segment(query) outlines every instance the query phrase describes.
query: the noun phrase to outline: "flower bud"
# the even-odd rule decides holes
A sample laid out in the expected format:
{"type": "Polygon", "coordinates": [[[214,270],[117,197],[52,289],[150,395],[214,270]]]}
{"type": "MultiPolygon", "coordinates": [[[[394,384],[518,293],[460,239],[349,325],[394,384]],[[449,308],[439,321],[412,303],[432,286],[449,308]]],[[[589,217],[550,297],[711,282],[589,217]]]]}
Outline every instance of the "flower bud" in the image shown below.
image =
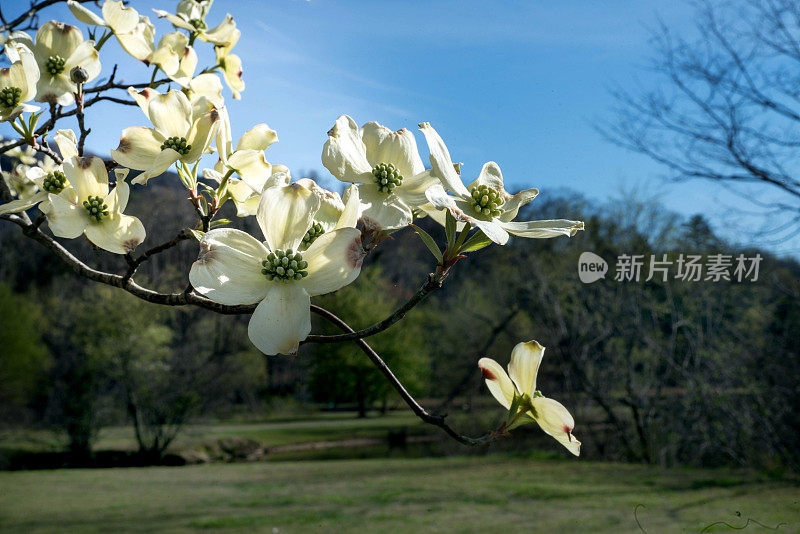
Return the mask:
{"type": "Polygon", "coordinates": [[[70,70],[70,77],[73,83],[80,84],[84,83],[88,80],[89,76],[87,70],[80,66],[77,66],[70,70]]]}

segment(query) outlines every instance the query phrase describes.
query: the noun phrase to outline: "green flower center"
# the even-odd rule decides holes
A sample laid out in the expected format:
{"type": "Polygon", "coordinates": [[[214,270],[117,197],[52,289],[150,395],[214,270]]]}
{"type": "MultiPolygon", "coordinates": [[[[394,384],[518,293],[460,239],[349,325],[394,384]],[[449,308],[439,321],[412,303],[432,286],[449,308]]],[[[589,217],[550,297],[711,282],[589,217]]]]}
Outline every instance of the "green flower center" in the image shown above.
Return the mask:
{"type": "Polygon", "coordinates": [[[164,141],[164,142],[161,146],[162,151],[169,148],[174,150],[182,155],[186,155],[191,151],[192,145],[188,144],[185,138],[181,137],[170,137],[164,141]]]}
{"type": "Polygon", "coordinates": [[[301,247],[302,246],[304,249],[309,247],[318,237],[325,233],[324,229],[320,223],[314,222],[308,230],[303,238],[301,247]]]}
{"type": "Polygon", "coordinates": [[[262,261],[263,268],[261,271],[270,281],[274,281],[288,283],[293,280],[300,280],[309,274],[306,270],[308,263],[302,259],[301,253],[295,253],[291,248],[285,251],[277,249],[269,253],[266,260],[262,261]]]}
{"type": "Polygon", "coordinates": [[[54,55],[56,56],[51,56],[47,59],[45,67],[46,70],[49,74],[54,76],[60,74],[64,71],[66,59],[58,55],[54,55]]]}
{"type": "Polygon", "coordinates": [[[479,185],[472,188],[471,193],[473,207],[478,214],[488,217],[497,217],[502,214],[501,206],[505,202],[497,191],[486,185],[479,185]]]}
{"type": "Polygon", "coordinates": [[[13,87],[4,87],[0,92],[0,105],[6,108],[16,108],[19,103],[20,103],[22,92],[21,88],[13,87]]]}
{"type": "Polygon", "coordinates": [[[381,163],[373,168],[372,172],[376,184],[377,184],[379,191],[388,194],[392,193],[394,189],[402,184],[403,177],[393,164],[381,163]]]}
{"type": "Polygon", "coordinates": [[[190,21],[189,19],[189,24],[195,28],[197,30],[206,30],[207,26],[203,20],[199,19],[191,19],[190,21]]]}
{"type": "Polygon", "coordinates": [[[89,196],[87,200],[82,203],[90,218],[98,222],[99,222],[105,217],[109,215],[108,206],[104,203],[102,198],[98,196],[89,196]]]}
{"type": "Polygon", "coordinates": [[[65,174],[59,171],[55,171],[46,175],[43,180],[43,189],[49,193],[57,194],[64,190],[68,184],[65,174]]]}

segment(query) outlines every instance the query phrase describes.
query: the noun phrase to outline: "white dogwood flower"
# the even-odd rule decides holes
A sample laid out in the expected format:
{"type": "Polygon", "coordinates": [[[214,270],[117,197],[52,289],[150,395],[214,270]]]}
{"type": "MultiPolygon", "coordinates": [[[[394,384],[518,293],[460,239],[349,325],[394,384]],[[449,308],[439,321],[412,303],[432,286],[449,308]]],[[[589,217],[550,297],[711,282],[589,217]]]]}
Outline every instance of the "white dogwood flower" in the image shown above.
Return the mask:
{"type": "Polygon", "coordinates": [[[227,14],[221,23],[213,28],[209,29],[205,20],[212,3],[212,1],[182,0],[178,4],[175,15],[163,10],[153,9],[159,18],[165,18],[177,28],[188,30],[197,38],[203,41],[209,42],[217,46],[227,46],[233,38],[234,34],[237,30],[235,22],[231,15],[227,14]]]}
{"type": "Polygon", "coordinates": [[[64,106],[74,104],[74,94],[77,90],[76,84],[72,81],[70,73],[73,68],[80,67],[87,72],[87,82],[93,80],[100,74],[101,66],[98,53],[92,40],[84,41],[82,33],[77,27],[54,21],[49,21],[40,27],[36,35],[33,50],[40,72],[37,88],[36,101],[54,103],[64,106]]]}
{"type": "Polygon", "coordinates": [[[188,164],[196,162],[207,149],[220,116],[215,108],[195,118],[192,106],[187,97],[180,91],[172,90],[164,94],[150,88],[139,91],[129,90],[130,93],[153,124],[154,128],[140,127],[130,127],[123,130],[118,147],[110,152],[112,156],[120,165],[133,169],[145,171],[134,179],[132,183],[146,184],[149,179],[162,174],[174,163],[178,161],[188,164]]]}
{"type": "Polygon", "coordinates": [[[360,197],[362,205],[362,219],[367,228],[394,230],[408,225],[413,219],[412,209],[428,202],[425,193],[426,189],[439,182],[430,171],[426,171],[419,155],[416,142],[412,133],[406,129],[392,131],[376,122],[369,122],[359,129],[352,118],[342,114],[328,133],[328,139],[323,147],[322,164],[339,180],[360,184],[360,197]]]}
{"type": "Polygon", "coordinates": [[[36,96],[36,88],[39,77],[39,70],[33,52],[25,45],[13,41],[6,44],[5,51],[7,59],[13,63],[8,67],[0,68],[0,122],[12,121],[24,112],[35,112],[39,110],[38,106],[26,104],[36,96]]]}
{"type": "Polygon", "coordinates": [[[576,456],[580,454],[580,443],[573,435],[574,419],[566,408],[558,402],[543,396],[536,388],[536,379],[545,348],[535,341],[517,343],[512,352],[507,374],[500,364],[489,358],[481,358],[478,363],[488,388],[497,401],[510,411],[509,416],[511,422],[507,428],[512,428],[531,419],[537,423],[543,431],[554,438],[576,456]]]}
{"type": "Polygon", "coordinates": [[[108,175],[103,160],[96,157],[81,157],[75,156],[63,162],[63,182],[59,176],[60,185],[66,186],[58,193],[48,193],[48,202],[40,206],[47,217],[48,225],[55,236],[66,238],[75,238],[83,234],[95,245],[107,251],[118,254],[125,254],[134,250],[145,239],[145,230],[139,218],[123,214],[129,198],[129,185],[118,175],[116,186],[109,192],[108,175]]]}
{"type": "Polygon", "coordinates": [[[265,238],[263,243],[243,231],[226,228],[214,229],[202,236],[199,257],[190,270],[190,280],[195,290],[216,302],[229,305],[259,303],[248,325],[248,334],[254,345],[265,354],[295,354],[300,343],[310,332],[310,297],[334,291],[352,282],[359,274],[364,255],[359,231],[354,228],[340,228],[321,236],[304,252],[297,251],[320,206],[320,200],[312,191],[298,183],[279,183],[264,190],[258,207],[257,220],[265,238]]]}
{"type": "Polygon", "coordinates": [[[151,57],[155,50],[154,43],[155,29],[151,21],[145,16],[140,15],[134,8],[125,6],[121,0],[106,0],[101,9],[102,17],[95,14],[80,3],[70,0],[67,5],[77,19],[86,24],[108,28],[114,33],[123,49],[134,58],[149,64],[151,57]]]}
{"type": "MultiPolygon", "coordinates": [[[[3,173],[10,190],[18,199],[0,206],[0,214],[22,212],[40,203],[48,203],[48,193],[59,194],[70,185],[64,173],[63,165],[57,165],[50,157],[46,157],[35,166],[19,165],[15,168],[13,173],[3,173]]],[[[54,138],[59,148],[63,161],[78,156],[76,136],[72,130],[58,130],[54,138]]],[[[43,204],[40,208],[44,212],[46,208],[43,204]]],[[[34,162],[38,161],[34,157],[34,162]]]]}
{"type": "MultiPolygon", "coordinates": [[[[509,194],[504,187],[502,174],[498,165],[494,162],[487,162],[483,167],[478,177],[469,186],[465,186],[451,159],[448,149],[439,135],[429,123],[420,123],[420,130],[425,136],[430,152],[430,160],[435,174],[442,183],[427,189],[427,198],[436,210],[449,210],[460,223],[469,222],[473,227],[477,227],[493,242],[502,245],[508,241],[510,234],[530,238],[548,238],[562,235],[571,236],[584,229],[584,223],[580,221],[563,220],[513,221],[521,207],[533,200],[538,194],[538,190],[534,188],[524,190],[514,195],[509,194]],[[447,191],[454,194],[455,198],[448,195],[447,191]]],[[[444,224],[443,212],[430,212],[440,223],[444,224]]]]}

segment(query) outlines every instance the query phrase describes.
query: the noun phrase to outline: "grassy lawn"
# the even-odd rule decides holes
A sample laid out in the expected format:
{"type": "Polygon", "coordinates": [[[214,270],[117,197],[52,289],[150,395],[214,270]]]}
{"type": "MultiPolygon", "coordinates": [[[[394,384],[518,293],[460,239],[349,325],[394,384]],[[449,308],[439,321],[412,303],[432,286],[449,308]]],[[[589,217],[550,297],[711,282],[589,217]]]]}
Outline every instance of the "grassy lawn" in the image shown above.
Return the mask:
{"type": "MultiPolygon", "coordinates": [[[[531,531],[536,532],[640,532],[633,513],[639,504],[638,519],[647,532],[699,532],[714,522],[725,521],[739,528],[750,518],[772,528],[783,522],[778,532],[800,532],[800,489],[791,483],[765,479],[743,471],[679,469],[673,470],[575,460],[538,460],[485,456],[449,458],[319,461],[203,465],[186,467],[0,472],[0,530],[8,532],[99,532],[158,531],[181,532],[216,530],[231,532],[469,532],[531,531]]],[[[746,531],[761,532],[766,530],[752,522],[746,531]]],[[[721,524],[704,532],[731,531],[721,524]]]]}
{"type": "MultiPolygon", "coordinates": [[[[199,424],[186,425],[172,445],[173,450],[187,449],[212,440],[230,437],[254,439],[270,447],[319,441],[333,441],[357,438],[385,438],[389,431],[405,427],[410,435],[437,433],[435,429],[422,422],[409,411],[388,412],[385,416],[360,419],[348,412],[319,413],[301,420],[266,420],[262,422],[199,424]]],[[[62,451],[66,444],[65,438],[52,432],[43,430],[14,430],[0,432],[0,450],[43,451],[62,451]]],[[[104,427],[93,447],[96,450],[136,450],[136,445],[132,426],[104,427]]]]}

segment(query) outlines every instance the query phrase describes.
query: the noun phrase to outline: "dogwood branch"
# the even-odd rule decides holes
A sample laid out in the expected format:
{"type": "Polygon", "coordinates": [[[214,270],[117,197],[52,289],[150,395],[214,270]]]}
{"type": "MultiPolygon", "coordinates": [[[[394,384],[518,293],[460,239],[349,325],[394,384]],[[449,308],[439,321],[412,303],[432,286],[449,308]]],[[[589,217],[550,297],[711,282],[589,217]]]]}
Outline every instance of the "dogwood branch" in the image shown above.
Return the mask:
{"type": "Polygon", "coordinates": [[[455,258],[437,266],[436,272],[429,274],[427,280],[409,300],[385,319],[361,330],[335,335],[309,335],[302,343],[334,343],[357,340],[377,334],[387,329],[405,317],[408,312],[423,300],[431,293],[441,288],[453,265],[457,262],[459,258],[455,258]]]}
{"type": "MultiPolygon", "coordinates": [[[[484,445],[496,440],[500,435],[494,432],[475,438],[461,434],[447,424],[445,415],[432,414],[417,402],[378,354],[373,350],[367,342],[362,339],[353,340],[382,373],[411,409],[417,417],[427,423],[438,427],[445,431],[448,435],[460,443],[471,446],[484,445]]],[[[351,335],[356,333],[347,323],[329,311],[313,304],[310,310],[351,335]]]]}

